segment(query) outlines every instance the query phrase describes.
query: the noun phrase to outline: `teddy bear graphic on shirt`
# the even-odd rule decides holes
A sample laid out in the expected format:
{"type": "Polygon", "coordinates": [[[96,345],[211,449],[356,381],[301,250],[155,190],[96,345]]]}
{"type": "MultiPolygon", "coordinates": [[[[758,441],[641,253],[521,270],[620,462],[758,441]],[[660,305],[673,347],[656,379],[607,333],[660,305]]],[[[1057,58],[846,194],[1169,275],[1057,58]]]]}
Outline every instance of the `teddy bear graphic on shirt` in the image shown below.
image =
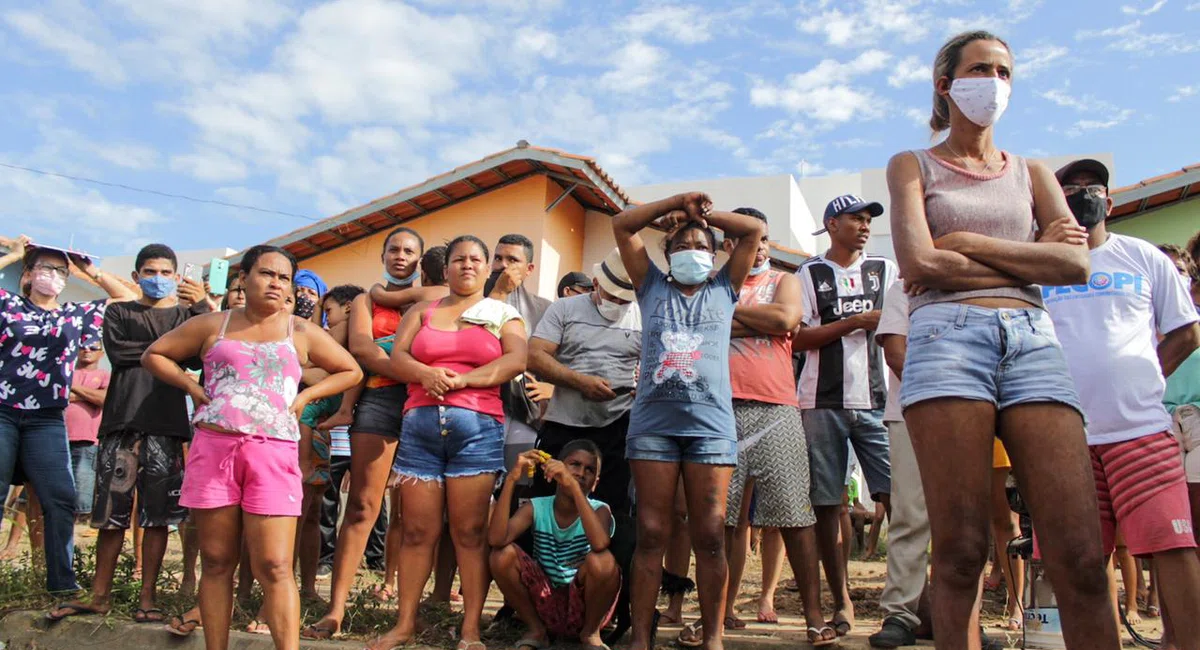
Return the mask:
{"type": "Polygon", "coordinates": [[[695,382],[698,376],[694,365],[701,357],[700,347],[703,342],[703,335],[684,332],[664,331],[660,338],[664,348],[663,352],[659,354],[659,365],[652,376],[654,384],[662,384],[673,376],[677,376],[688,385],[695,382]]]}

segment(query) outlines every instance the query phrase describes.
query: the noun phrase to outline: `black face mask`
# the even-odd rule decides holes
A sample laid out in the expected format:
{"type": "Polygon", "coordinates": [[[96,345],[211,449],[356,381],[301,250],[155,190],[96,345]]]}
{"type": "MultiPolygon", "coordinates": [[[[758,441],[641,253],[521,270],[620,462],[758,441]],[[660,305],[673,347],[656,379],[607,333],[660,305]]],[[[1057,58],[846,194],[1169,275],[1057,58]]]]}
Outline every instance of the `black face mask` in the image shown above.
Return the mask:
{"type": "Polygon", "coordinates": [[[315,311],[316,304],[313,299],[305,295],[297,295],[295,299],[294,314],[299,317],[306,320],[312,317],[315,311]]]}
{"type": "Polygon", "coordinates": [[[1107,197],[1094,195],[1084,191],[1080,191],[1066,197],[1068,206],[1080,225],[1088,229],[1092,228],[1104,220],[1107,215],[1107,197]]]}

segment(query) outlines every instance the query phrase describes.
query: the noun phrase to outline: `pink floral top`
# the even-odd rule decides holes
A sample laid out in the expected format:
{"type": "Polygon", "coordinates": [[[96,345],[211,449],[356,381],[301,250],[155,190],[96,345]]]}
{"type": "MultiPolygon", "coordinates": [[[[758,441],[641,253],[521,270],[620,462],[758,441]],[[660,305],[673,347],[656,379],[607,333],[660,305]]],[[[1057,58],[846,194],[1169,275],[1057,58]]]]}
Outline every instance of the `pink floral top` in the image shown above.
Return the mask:
{"type": "Polygon", "coordinates": [[[285,340],[270,342],[254,342],[226,339],[225,334],[232,311],[226,316],[217,340],[203,358],[205,392],[211,402],[196,409],[193,421],[194,425],[214,427],[224,431],[297,442],[300,438],[297,420],[290,408],[298,394],[302,371],[292,337],[292,320],[285,340]]]}

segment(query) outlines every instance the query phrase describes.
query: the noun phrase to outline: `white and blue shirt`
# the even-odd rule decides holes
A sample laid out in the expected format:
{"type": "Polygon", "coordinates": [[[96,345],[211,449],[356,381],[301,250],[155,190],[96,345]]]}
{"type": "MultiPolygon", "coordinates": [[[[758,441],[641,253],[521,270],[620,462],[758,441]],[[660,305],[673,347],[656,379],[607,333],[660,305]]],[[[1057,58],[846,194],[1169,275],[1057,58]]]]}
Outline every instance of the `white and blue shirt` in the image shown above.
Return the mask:
{"type": "Polygon", "coordinates": [[[1172,421],[1162,403],[1165,381],[1156,351],[1158,337],[1198,321],[1188,290],[1171,260],[1153,245],[1140,239],[1112,233],[1105,243],[1090,251],[1091,275],[1088,284],[1042,288],[1043,298],[1068,362],[1087,421],[1088,445],[1117,443],[1168,431],[1172,421]]]}

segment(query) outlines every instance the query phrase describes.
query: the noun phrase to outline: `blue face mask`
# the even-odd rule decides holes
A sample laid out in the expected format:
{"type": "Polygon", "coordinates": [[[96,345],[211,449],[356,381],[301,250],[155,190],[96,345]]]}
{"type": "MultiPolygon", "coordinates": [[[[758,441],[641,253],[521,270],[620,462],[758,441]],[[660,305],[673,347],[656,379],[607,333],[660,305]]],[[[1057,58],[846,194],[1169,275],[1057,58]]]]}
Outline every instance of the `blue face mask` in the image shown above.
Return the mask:
{"type": "Polygon", "coordinates": [[[160,300],[169,296],[175,293],[177,289],[177,282],[172,278],[157,275],[150,277],[143,277],[139,279],[139,286],[144,295],[153,300],[160,300]]]}
{"type": "Polygon", "coordinates": [[[409,286],[413,284],[417,278],[418,274],[414,272],[407,278],[403,279],[393,276],[385,271],[383,277],[386,282],[399,286],[409,286]]]}
{"type": "Polygon", "coordinates": [[[698,250],[684,250],[670,254],[670,274],[680,284],[687,286],[697,285],[707,280],[713,267],[714,261],[713,255],[707,252],[698,250]]]}
{"type": "Polygon", "coordinates": [[[770,270],[770,260],[768,257],[761,266],[752,268],[749,273],[752,276],[758,276],[770,270]]]}

